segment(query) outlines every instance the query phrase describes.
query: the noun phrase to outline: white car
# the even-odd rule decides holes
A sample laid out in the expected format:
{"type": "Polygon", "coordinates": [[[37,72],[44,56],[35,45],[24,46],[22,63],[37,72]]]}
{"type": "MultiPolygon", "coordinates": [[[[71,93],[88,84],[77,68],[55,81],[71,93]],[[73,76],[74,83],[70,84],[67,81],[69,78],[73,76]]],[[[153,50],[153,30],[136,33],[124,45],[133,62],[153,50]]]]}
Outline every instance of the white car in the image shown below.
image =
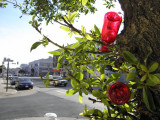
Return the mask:
{"type": "Polygon", "coordinates": [[[50,83],[54,86],[66,86],[68,84],[68,80],[63,79],[61,76],[53,76],[53,81],[50,81],[50,83]]]}
{"type": "MultiPolygon", "coordinates": [[[[49,75],[49,80],[53,80],[53,75],[49,75]]],[[[43,79],[47,79],[45,75],[43,78],[43,79]]]]}

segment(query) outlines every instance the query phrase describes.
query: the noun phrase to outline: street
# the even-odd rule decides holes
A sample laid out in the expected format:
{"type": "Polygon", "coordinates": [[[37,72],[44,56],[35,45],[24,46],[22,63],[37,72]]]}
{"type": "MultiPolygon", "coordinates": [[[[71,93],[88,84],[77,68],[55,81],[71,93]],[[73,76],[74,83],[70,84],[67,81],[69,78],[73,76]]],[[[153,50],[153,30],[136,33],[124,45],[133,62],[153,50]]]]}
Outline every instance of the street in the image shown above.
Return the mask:
{"type": "Polygon", "coordinates": [[[32,78],[33,82],[34,82],[34,86],[33,90],[20,90],[15,94],[21,94],[24,92],[36,91],[38,92],[33,92],[33,94],[28,94],[24,96],[17,96],[6,98],[0,99],[0,120],[12,120],[20,118],[31,117],[43,117],[45,113],[56,113],[58,117],[65,117],[70,118],[68,117],[77,118],[81,118],[81,116],[79,116],[79,113],[83,112],[84,108],[84,105],[87,104],[88,108],[98,107],[100,109],[104,109],[104,106],[100,104],[94,104],[90,101],[88,100],[88,96],[91,97],[93,97],[91,95],[85,96],[84,94],[83,99],[83,104],[80,104],[78,100],[78,95],[68,96],[65,95],[66,90],[70,89],[71,87],[71,85],[69,84],[65,87],[57,87],[49,86],[47,89],[44,85],[43,87],[43,81],[38,78],[32,78]]]}

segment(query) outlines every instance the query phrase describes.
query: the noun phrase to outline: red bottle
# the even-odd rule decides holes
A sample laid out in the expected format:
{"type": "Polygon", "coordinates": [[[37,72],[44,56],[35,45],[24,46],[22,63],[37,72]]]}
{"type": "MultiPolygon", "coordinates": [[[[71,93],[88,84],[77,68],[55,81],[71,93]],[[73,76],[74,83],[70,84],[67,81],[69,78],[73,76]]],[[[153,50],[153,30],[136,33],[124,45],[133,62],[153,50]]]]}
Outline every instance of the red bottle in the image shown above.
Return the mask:
{"type": "Polygon", "coordinates": [[[101,52],[104,52],[109,50],[107,47],[107,46],[102,45],[101,48],[101,52]]]}
{"type": "Polygon", "coordinates": [[[108,95],[109,98],[112,103],[120,105],[125,104],[130,98],[130,91],[127,85],[123,83],[119,82],[117,82],[114,84],[109,88],[108,95]]]}
{"type": "Polygon", "coordinates": [[[115,41],[120,25],[122,21],[122,17],[117,14],[119,13],[113,12],[109,12],[105,14],[104,18],[104,22],[101,34],[101,37],[102,41],[103,41],[107,44],[105,45],[109,45],[115,41]]]}

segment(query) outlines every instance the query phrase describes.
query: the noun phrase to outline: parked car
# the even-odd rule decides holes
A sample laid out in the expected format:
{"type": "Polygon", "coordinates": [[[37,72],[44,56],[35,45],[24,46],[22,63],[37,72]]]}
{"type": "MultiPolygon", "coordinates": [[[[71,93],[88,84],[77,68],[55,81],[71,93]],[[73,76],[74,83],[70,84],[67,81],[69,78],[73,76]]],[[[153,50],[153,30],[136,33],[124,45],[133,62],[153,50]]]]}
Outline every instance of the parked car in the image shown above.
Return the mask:
{"type": "Polygon", "coordinates": [[[68,84],[68,80],[63,79],[61,76],[53,76],[53,81],[50,81],[50,83],[54,86],[66,86],[68,84]]]}
{"type": "Polygon", "coordinates": [[[10,79],[10,83],[11,85],[15,85],[15,83],[18,79],[18,76],[12,76],[12,79],[10,79]]]}
{"type": "MultiPolygon", "coordinates": [[[[49,80],[53,80],[53,75],[49,75],[49,80]]],[[[45,75],[43,78],[43,79],[47,79],[45,75]]]]}
{"type": "Polygon", "coordinates": [[[18,81],[17,79],[15,86],[16,89],[20,89],[24,88],[33,89],[33,83],[31,79],[27,77],[18,77],[18,81]]]}
{"type": "Polygon", "coordinates": [[[9,74],[8,77],[9,80],[11,80],[13,76],[11,75],[13,74],[9,74]]]}

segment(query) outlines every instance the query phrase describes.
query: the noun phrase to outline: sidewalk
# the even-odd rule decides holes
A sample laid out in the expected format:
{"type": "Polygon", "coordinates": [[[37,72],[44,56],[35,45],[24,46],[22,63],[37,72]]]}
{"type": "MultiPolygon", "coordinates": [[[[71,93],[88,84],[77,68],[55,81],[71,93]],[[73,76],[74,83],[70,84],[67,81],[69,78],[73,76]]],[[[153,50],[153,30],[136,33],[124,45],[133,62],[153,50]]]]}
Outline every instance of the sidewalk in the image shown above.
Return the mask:
{"type": "MultiPolygon", "coordinates": [[[[17,90],[13,87],[15,86],[11,86],[9,83],[8,85],[8,89],[6,93],[6,86],[7,80],[2,78],[0,78],[0,99],[2,98],[6,98],[19,96],[23,96],[31,94],[35,94],[36,92],[36,90],[32,90],[32,93],[28,93],[30,94],[23,92],[24,93],[17,92],[17,90]]],[[[49,119],[47,119],[43,116],[39,117],[30,117],[26,118],[12,119],[15,120],[49,120],[49,119]]],[[[75,118],[73,118],[59,117],[58,115],[57,120],[89,120],[86,118],[77,118],[79,119],[75,118]]],[[[51,118],[50,120],[53,120],[51,118]]]]}
{"type": "Polygon", "coordinates": [[[8,89],[6,92],[6,86],[7,80],[2,78],[0,78],[0,98],[12,95],[17,93],[17,89],[16,91],[8,82],[8,89]]]}

